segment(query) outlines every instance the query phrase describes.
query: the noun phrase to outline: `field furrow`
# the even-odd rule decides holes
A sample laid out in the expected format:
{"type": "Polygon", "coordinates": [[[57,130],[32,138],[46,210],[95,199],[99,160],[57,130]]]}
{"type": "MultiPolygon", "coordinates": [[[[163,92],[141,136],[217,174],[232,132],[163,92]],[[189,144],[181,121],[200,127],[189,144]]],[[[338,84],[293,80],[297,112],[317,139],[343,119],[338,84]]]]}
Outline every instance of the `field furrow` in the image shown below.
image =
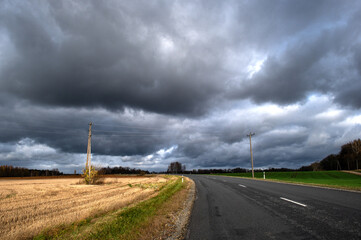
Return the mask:
{"type": "Polygon", "coordinates": [[[101,212],[111,211],[148,198],[157,193],[157,190],[168,180],[158,176],[159,177],[125,178],[105,179],[105,184],[99,185],[87,185],[79,184],[79,179],[52,179],[22,180],[0,180],[0,227],[0,239],[23,239],[38,233],[45,228],[62,224],[68,224],[88,217],[101,212]]]}

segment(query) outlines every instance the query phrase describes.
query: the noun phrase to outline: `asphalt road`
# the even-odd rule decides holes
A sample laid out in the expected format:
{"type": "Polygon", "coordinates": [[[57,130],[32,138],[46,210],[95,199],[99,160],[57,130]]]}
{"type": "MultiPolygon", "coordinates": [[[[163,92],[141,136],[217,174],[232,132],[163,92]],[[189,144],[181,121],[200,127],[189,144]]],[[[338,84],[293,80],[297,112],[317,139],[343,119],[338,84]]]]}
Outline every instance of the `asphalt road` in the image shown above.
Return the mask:
{"type": "Polygon", "coordinates": [[[286,184],[229,177],[202,175],[187,175],[195,181],[197,193],[186,239],[192,240],[211,239],[318,239],[361,239],[361,193],[286,184]]]}

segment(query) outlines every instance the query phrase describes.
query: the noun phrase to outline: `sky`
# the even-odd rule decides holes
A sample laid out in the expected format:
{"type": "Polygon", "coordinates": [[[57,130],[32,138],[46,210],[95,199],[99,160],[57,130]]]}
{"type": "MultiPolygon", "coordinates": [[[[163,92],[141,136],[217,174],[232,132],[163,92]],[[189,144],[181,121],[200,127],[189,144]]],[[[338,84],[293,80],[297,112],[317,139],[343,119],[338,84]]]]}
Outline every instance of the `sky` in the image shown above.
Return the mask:
{"type": "Polygon", "coordinates": [[[255,1],[219,0],[177,1],[63,0],[59,1],[37,0],[0,0],[0,164],[39,169],[58,169],[67,174],[85,167],[89,125],[92,121],[92,163],[99,167],[118,166],[145,169],[151,171],[165,171],[170,163],[176,161],[186,165],[187,169],[251,167],[248,133],[255,133],[252,141],[255,168],[297,168],[321,160],[328,155],[340,152],[340,146],[361,136],[361,2],[356,0],[281,1],[273,0],[255,1]]]}

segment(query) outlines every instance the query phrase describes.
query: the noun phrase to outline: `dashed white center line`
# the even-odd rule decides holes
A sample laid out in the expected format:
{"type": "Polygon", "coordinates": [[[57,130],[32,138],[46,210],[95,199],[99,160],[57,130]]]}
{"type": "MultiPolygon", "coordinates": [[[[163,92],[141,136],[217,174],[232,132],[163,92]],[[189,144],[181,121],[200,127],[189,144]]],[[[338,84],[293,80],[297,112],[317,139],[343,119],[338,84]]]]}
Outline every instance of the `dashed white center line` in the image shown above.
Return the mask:
{"type": "Polygon", "coordinates": [[[280,197],[280,199],[293,203],[304,207],[307,207],[307,205],[294,201],[286,198],[280,197]]]}
{"type": "Polygon", "coordinates": [[[244,188],[245,188],[247,187],[241,184],[238,185],[244,188]]]}

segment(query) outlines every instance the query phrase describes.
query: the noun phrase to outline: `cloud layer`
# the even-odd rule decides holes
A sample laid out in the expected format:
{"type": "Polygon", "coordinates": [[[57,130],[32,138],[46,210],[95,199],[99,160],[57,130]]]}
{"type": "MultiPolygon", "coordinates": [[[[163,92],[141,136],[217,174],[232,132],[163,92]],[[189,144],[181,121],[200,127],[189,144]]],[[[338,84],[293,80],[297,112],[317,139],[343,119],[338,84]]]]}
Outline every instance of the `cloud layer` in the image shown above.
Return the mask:
{"type": "Polygon", "coordinates": [[[70,171],[83,165],[83,155],[86,151],[87,123],[93,121],[93,152],[100,165],[123,165],[162,170],[172,161],[183,161],[189,168],[222,167],[249,167],[248,139],[244,136],[250,131],[255,131],[255,159],[257,167],[296,167],[318,160],[335,151],[344,143],[357,137],[360,131],[361,85],[361,31],[359,27],[361,8],[359,1],[320,1],[314,2],[286,1],[173,1],[105,1],[36,1],[28,4],[21,1],[3,1],[0,8],[0,163],[33,167],[50,166],[70,171]],[[38,150],[39,146],[50,151],[45,154],[38,150]]]}

